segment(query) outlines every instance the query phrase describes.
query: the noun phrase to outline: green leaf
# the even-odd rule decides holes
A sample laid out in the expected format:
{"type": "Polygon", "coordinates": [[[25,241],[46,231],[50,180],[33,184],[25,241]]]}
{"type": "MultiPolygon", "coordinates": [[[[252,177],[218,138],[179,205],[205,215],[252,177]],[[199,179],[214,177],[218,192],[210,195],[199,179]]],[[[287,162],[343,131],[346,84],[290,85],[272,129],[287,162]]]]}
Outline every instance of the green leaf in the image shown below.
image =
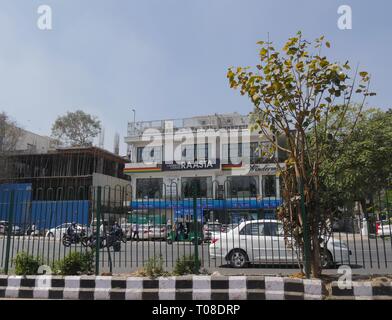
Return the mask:
{"type": "Polygon", "coordinates": [[[329,48],[330,48],[330,42],[327,41],[326,43],[326,47],[329,48]]]}

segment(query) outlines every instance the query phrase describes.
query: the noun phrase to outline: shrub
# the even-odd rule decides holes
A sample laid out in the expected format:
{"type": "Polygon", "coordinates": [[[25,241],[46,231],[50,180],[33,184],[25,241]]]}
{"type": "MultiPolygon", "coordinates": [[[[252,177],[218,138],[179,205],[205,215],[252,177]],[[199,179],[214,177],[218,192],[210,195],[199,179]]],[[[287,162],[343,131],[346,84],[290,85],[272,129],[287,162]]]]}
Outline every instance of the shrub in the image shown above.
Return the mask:
{"type": "Polygon", "coordinates": [[[54,267],[54,273],[62,275],[69,275],[92,274],[94,271],[94,253],[89,251],[87,252],[72,252],[67,255],[64,259],[55,262],[54,267]]]}
{"type": "Polygon", "coordinates": [[[159,258],[155,257],[155,256],[149,259],[143,269],[139,271],[139,274],[143,276],[147,276],[151,278],[155,278],[161,276],[166,276],[170,274],[164,270],[163,265],[164,264],[162,255],[160,255],[159,258]]]}
{"type": "Polygon", "coordinates": [[[196,264],[195,257],[192,255],[188,256],[183,256],[183,258],[176,261],[176,264],[174,269],[174,273],[175,275],[179,275],[194,274],[196,269],[198,270],[200,265],[200,261],[198,259],[197,263],[197,267],[196,264]]]}
{"type": "Polygon", "coordinates": [[[38,268],[43,264],[40,259],[28,254],[24,252],[21,252],[17,254],[17,256],[12,260],[15,264],[15,274],[18,275],[36,275],[38,272],[38,268]]]}

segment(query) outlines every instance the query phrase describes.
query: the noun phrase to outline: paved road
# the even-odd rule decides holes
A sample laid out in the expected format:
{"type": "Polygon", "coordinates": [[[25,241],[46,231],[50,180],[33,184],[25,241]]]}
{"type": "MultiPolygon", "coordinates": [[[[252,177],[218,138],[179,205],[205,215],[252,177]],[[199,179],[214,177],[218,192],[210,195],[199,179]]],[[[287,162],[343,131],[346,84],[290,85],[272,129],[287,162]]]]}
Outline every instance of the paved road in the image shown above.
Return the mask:
{"type": "MultiPolygon", "coordinates": [[[[112,261],[113,273],[130,273],[140,268],[152,257],[162,255],[165,270],[171,271],[177,259],[194,254],[194,246],[188,242],[175,242],[170,246],[164,241],[129,241],[125,244],[121,243],[121,252],[113,252],[112,247],[110,254],[112,261]]],[[[371,238],[341,234],[340,239],[346,242],[353,253],[350,262],[354,274],[392,274],[392,239],[371,238]]],[[[61,241],[45,238],[14,237],[10,247],[11,260],[19,252],[23,251],[32,253],[36,256],[40,256],[47,265],[73,251],[88,250],[79,244],[68,248],[63,246],[61,241]]],[[[227,266],[226,262],[222,259],[215,260],[210,258],[208,251],[208,244],[206,243],[198,246],[199,255],[202,262],[202,266],[211,272],[216,270],[225,275],[238,274],[250,275],[255,274],[269,274],[273,275],[282,274],[290,274],[298,271],[297,266],[255,265],[245,269],[233,269],[227,266]]],[[[109,271],[109,256],[106,249],[101,249],[100,266],[101,271],[109,271]]],[[[0,236],[0,268],[4,270],[4,264],[6,252],[6,239],[0,236]]],[[[329,269],[324,272],[330,274],[336,274],[337,269],[329,269]]],[[[335,239],[339,239],[339,234],[334,234],[335,239]]],[[[9,268],[13,269],[13,263],[9,268]]]]}

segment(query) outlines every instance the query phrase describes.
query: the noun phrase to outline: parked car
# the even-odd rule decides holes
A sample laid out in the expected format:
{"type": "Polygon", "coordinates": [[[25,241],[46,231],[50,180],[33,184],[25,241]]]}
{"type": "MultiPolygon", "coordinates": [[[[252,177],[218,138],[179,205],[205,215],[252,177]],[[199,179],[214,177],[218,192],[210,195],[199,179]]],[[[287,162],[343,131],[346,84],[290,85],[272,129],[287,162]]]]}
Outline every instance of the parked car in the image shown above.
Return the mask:
{"type": "Polygon", "coordinates": [[[222,229],[222,224],[217,222],[207,222],[203,227],[203,235],[204,241],[209,241],[212,239],[212,235],[216,233],[220,233],[222,229]]]}
{"type": "MultiPolygon", "coordinates": [[[[151,229],[151,225],[147,224],[139,224],[138,227],[138,231],[139,239],[142,240],[147,240],[151,238],[150,229],[151,229]]],[[[131,224],[127,230],[126,235],[127,233],[127,240],[131,240],[134,234],[133,229],[134,224],[131,224]]]]}
{"type": "Polygon", "coordinates": [[[227,232],[233,229],[239,225],[237,224],[223,224],[221,228],[221,232],[227,232]]]}
{"type": "Polygon", "coordinates": [[[156,239],[162,240],[166,240],[167,236],[167,230],[166,225],[151,225],[149,229],[149,239],[153,240],[156,239]]]}
{"type": "Polygon", "coordinates": [[[387,236],[391,236],[392,234],[392,224],[390,221],[386,220],[381,220],[383,221],[377,221],[376,224],[376,235],[382,237],[387,236]]]}
{"type": "MultiPolygon", "coordinates": [[[[7,234],[8,232],[8,228],[9,224],[8,221],[0,221],[0,234],[7,234]]],[[[21,235],[22,231],[20,227],[17,225],[13,225],[12,228],[12,235],[21,235]]]]}
{"type": "MultiPolygon", "coordinates": [[[[46,237],[55,238],[56,240],[58,239],[62,239],[63,234],[65,234],[66,233],[68,228],[72,223],[64,223],[56,227],[49,229],[46,233],[46,237]]],[[[79,224],[76,224],[76,231],[77,233],[81,233],[83,230],[87,236],[88,235],[90,234],[90,230],[87,226],[79,224]]]]}
{"type": "MultiPolygon", "coordinates": [[[[241,223],[235,228],[227,232],[213,238],[209,247],[209,254],[212,259],[221,259],[227,261],[232,267],[239,268],[245,267],[250,263],[287,264],[296,264],[297,260],[292,244],[289,236],[286,243],[282,223],[277,220],[263,220],[246,221],[241,223]]],[[[326,268],[335,264],[347,264],[349,261],[349,256],[351,252],[345,243],[337,240],[330,240],[325,244],[321,241],[322,266],[326,268]]]]}

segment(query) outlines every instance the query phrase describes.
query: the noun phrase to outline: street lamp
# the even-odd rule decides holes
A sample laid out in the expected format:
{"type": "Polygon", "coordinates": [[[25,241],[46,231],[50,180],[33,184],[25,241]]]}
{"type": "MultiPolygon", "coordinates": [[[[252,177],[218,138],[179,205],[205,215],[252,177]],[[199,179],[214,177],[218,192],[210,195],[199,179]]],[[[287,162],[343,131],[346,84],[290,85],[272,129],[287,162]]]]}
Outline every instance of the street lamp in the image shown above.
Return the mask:
{"type": "Polygon", "coordinates": [[[135,122],[136,116],[136,110],[134,109],[132,109],[134,116],[134,122],[133,120],[134,124],[134,128],[135,127],[136,121],[135,122]]]}

